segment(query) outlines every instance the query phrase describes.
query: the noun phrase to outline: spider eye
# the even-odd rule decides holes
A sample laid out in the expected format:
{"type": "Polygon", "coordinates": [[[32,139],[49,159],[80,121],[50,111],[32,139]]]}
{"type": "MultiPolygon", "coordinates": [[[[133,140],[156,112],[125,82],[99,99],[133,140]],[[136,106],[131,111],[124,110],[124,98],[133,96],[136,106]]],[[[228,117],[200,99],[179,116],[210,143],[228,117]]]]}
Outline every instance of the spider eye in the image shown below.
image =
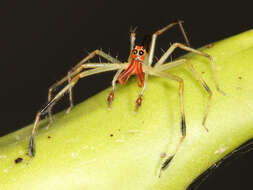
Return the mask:
{"type": "Polygon", "coordinates": [[[140,50],[139,53],[140,56],[144,54],[144,51],[142,50],[140,50]]]}
{"type": "Polygon", "coordinates": [[[133,52],[133,54],[137,54],[137,50],[135,49],[133,52]]]}

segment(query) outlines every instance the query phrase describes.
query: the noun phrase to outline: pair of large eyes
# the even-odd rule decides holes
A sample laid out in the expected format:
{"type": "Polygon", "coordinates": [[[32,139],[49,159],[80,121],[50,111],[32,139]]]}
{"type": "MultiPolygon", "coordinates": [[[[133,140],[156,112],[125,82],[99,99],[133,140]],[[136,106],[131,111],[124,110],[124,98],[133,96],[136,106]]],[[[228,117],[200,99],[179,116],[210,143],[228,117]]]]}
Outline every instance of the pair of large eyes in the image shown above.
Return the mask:
{"type": "Polygon", "coordinates": [[[144,51],[143,50],[139,50],[139,51],[136,49],[134,49],[133,54],[137,55],[138,53],[141,57],[144,53],[144,51]]]}

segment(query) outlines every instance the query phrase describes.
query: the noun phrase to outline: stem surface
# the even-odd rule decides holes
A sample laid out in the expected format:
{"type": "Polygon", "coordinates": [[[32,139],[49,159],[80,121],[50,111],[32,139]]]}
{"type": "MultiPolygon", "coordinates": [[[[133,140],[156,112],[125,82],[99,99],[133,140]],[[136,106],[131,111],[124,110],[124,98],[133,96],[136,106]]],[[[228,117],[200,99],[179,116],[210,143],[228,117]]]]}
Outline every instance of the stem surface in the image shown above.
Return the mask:
{"type": "Polygon", "coordinates": [[[136,78],[132,77],[127,85],[123,86],[118,85],[111,110],[107,109],[106,98],[112,89],[107,89],[73,108],[69,114],[61,113],[55,115],[55,121],[47,131],[46,127],[48,120],[40,121],[40,125],[36,138],[36,154],[33,160],[27,155],[27,151],[32,125],[0,138],[0,189],[11,190],[39,190],[43,189],[66,190],[120,189],[149,190],[169,189],[174,190],[185,190],[191,182],[209,167],[249,139],[253,137],[253,46],[253,29],[243,33],[202,48],[200,50],[212,55],[217,71],[217,76],[221,89],[226,92],[226,96],[216,91],[208,59],[194,54],[187,54],[186,56],[213,91],[213,97],[209,114],[206,122],[207,132],[202,125],[204,114],[208,99],[207,93],[186,66],[181,66],[168,71],[183,78],[185,83],[184,94],[185,111],[187,130],[187,135],[181,147],[175,157],[159,179],[158,174],[162,164],[161,156],[169,157],[177,147],[181,136],[180,127],[181,123],[178,90],[178,84],[165,78],[149,77],[148,87],[144,95],[142,104],[139,110],[135,114],[135,102],[140,90],[137,86],[136,78]],[[17,158],[24,159],[19,163],[14,163],[17,158]]]}

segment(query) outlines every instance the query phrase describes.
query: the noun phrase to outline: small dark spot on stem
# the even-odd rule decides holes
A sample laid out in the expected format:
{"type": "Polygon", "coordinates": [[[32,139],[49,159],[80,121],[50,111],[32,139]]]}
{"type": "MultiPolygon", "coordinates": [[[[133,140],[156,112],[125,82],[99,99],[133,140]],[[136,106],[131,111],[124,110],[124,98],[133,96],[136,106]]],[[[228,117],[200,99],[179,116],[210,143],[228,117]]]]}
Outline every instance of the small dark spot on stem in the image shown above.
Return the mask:
{"type": "Polygon", "coordinates": [[[21,163],[23,160],[23,158],[17,157],[19,158],[15,159],[14,163],[15,161],[15,164],[21,163]]]}
{"type": "Polygon", "coordinates": [[[52,138],[50,137],[52,136],[48,136],[48,139],[52,138]]]}
{"type": "Polygon", "coordinates": [[[240,80],[243,78],[240,76],[237,78],[240,80]]]}
{"type": "Polygon", "coordinates": [[[113,137],[115,135],[111,134],[110,133],[110,137],[113,137]]]}
{"type": "Polygon", "coordinates": [[[166,153],[164,152],[163,151],[160,155],[160,158],[165,158],[166,157],[166,153]]]}
{"type": "Polygon", "coordinates": [[[211,48],[215,45],[212,43],[208,45],[207,44],[207,48],[211,48]]]}
{"type": "Polygon", "coordinates": [[[205,72],[203,71],[200,73],[205,74],[205,72]]]}

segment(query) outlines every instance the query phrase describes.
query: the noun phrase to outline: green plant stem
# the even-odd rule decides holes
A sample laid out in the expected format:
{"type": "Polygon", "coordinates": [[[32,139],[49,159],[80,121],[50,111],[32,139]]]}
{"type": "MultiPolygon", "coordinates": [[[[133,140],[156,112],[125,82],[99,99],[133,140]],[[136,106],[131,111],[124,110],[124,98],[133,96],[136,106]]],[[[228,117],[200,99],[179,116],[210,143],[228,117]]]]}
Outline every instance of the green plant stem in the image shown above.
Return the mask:
{"type": "Polygon", "coordinates": [[[168,71],[183,78],[185,83],[184,96],[187,130],[187,135],[181,147],[175,157],[159,179],[158,174],[162,155],[170,156],[178,145],[181,136],[180,127],[180,108],[177,83],[164,78],[150,77],[141,108],[135,114],[135,101],[140,90],[134,77],[124,86],[117,86],[114,102],[112,104],[112,108],[109,112],[105,101],[111,89],[107,89],[73,108],[69,114],[61,113],[55,115],[55,121],[49,129],[45,128],[48,120],[42,120],[36,138],[37,151],[34,160],[27,155],[28,143],[32,125],[0,138],[0,189],[11,190],[38,190],[42,189],[67,190],[119,189],[150,190],[168,189],[175,190],[185,190],[191,182],[209,167],[249,139],[253,137],[253,47],[253,29],[243,33],[216,43],[212,46],[200,48],[201,50],[213,56],[217,71],[217,76],[221,89],[226,92],[227,97],[216,91],[208,59],[197,55],[189,54],[184,57],[188,58],[213,91],[213,98],[209,115],[206,123],[209,133],[205,130],[201,124],[208,99],[208,95],[201,85],[184,65],[168,71]],[[19,157],[24,160],[20,163],[13,162],[19,157]]]}

